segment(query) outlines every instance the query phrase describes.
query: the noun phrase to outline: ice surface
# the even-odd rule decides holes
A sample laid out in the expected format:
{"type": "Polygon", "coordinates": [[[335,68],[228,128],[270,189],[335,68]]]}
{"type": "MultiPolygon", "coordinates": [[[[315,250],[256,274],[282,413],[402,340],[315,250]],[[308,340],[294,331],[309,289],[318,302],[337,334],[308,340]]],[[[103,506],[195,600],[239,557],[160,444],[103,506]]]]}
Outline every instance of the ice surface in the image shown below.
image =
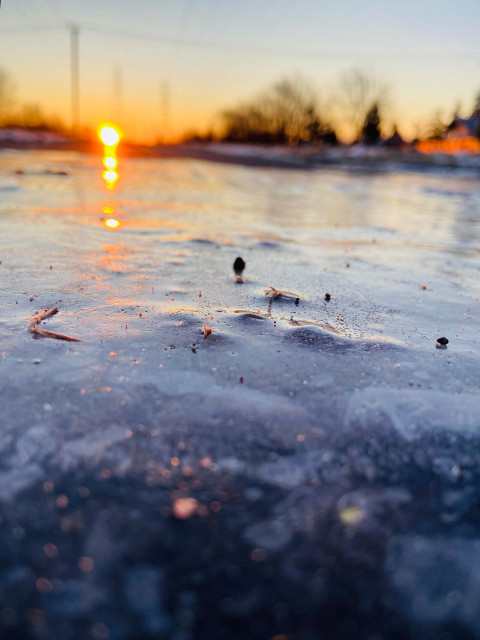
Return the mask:
{"type": "Polygon", "coordinates": [[[473,610],[477,582],[471,567],[477,558],[479,406],[478,278],[480,189],[477,176],[467,173],[257,169],[189,160],[121,160],[114,190],[102,183],[101,159],[69,152],[0,153],[0,489],[1,517],[0,634],[35,638],[148,637],[197,639],[294,637],[298,640],[353,638],[474,639],[478,627],[473,610]],[[33,338],[26,328],[35,311],[58,305],[60,312],[41,326],[82,339],[81,344],[33,338]],[[245,283],[236,285],[232,265],[238,255],[246,261],[245,283]],[[192,499],[189,518],[177,518],[172,505],[185,498],[192,499]],[[264,292],[271,287],[300,296],[271,298],[264,292]],[[449,338],[448,349],[435,349],[438,336],[449,338]],[[119,220],[118,228],[105,227],[107,217],[119,220]],[[203,323],[214,329],[204,341],[203,323]]]}
{"type": "Polygon", "coordinates": [[[480,632],[480,618],[478,610],[478,603],[480,599],[480,543],[477,539],[467,542],[463,540],[439,537],[428,538],[423,536],[397,536],[390,541],[386,557],[386,571],[391,575],[393,586],[398,592],[403,604],[415,618],[426,626],[453,620],[469,624],[475,632],[480,632]]]}
{"type": "Polygon", "coordinates": [[[447,394],[442,391],[426,391],[415,389],[402,390],[368,387],[349,396],[346,406],[344,421],[347,428],[360,425],[367,429],[375,425],[378,429],[392,427],[408,439],[413,439],[419,436],[425,431],[448,430],[474,434],[478,433],[480,425],[480,406],[478,394],[447,394]]]}

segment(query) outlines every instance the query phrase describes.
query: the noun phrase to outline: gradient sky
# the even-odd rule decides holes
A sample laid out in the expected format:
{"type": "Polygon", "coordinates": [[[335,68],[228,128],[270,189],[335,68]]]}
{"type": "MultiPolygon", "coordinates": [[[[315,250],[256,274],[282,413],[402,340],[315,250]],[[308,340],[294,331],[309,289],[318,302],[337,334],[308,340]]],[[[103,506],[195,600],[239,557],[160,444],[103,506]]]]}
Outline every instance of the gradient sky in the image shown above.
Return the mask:
{"type": "Polygon", "coordinates": [[[189,129],[205,129],[218,121],[218,112],[252,96],[282,77],[302,74],[324,99],[330,97],[341,74],[355,66],[390,86],[389,122],[397,121],[404,136],[414,136],[418,127],[424,127],[437,108],[450,117],[458,100],[469,112],[480,87],[480,4],[479,0],[347,0],[135,0],[4,0],[0,12],[0,64],[15,80],[17,103],[37,103],[49,114],[57,114],[70,123],[70,58],[68,22],[80,25],[81,123],[94,127],[102,119],[117,119],[131,139],[148,142],[163,134],[165,122],[163,105],[167,105],[167,136],[172,139],[189,129]]]}

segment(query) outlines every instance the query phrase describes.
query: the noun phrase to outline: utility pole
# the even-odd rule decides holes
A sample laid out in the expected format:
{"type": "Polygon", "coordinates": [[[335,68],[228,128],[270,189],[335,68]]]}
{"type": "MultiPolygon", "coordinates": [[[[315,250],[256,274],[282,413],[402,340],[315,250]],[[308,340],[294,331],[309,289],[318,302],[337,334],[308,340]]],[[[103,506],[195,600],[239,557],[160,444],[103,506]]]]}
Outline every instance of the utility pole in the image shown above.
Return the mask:
{"type": "Polygon", "coordinates": [[[162,132],[161,139],[165,145],[168,135],[169,119],[170,104],[169,89],[169,85],[168,81],[163,81],[160,86],[160,105],[162,116],[162,123],[161,128],[162,132]]]}
{"type": "Polygon", "coordinates": [[[117,125],[121,123],[122,117],[123,107],[122,103],[123,93],[123,80],[122,67],[118,66],[114,68],[113,77],[113,89],[114,103],[112,113],[114,117],[115,121],[117,125]]]}
{"type": "Polygon", "coordinates": [[[71,121],[72,129],[72,134],[78,132],[80,122],[79,121],[79,102],[80,98],[79,89],[79,26],[72,24],[68,26],[70,33],[71,65],[71,101],[72,117],[71,121]]]}

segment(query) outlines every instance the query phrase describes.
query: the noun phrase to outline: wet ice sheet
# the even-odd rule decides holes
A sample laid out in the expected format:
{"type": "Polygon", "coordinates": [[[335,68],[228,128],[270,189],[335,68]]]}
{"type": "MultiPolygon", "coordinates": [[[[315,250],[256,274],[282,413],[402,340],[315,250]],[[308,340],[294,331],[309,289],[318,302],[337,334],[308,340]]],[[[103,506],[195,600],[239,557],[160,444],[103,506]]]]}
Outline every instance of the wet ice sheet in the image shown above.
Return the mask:
{"type": "MultiPolygon", "coordinates": [[[[36,524],[28,514],[30,495],[47,480],[74,492],[82,482],[137,482],[160,491],[166,509],[175,501],[171,490],[200,473],[209,492],[240,482],[243,516],[225,515],[232,543],[255,547],[278,564],[283,584],[304,583],[313,606],[337,606],[323,579],[305,570],[302,552],[338,585],[352,578],[340,568],[348,565],[351,543],[362,559],[383,566],[383,551],[392,533],[444,537],[453,533],[462,568],[465,555],[479,555],[473,544],[477,435],[478,423],[478,265],[480,190],[476,177],[459,174],[308,172],[222,166],[193,161],[122,160],[114,190],[105,188],[98,158],[69,154],[32,153],[0,155],[0,293],[2,409],[0,499],[25,504],[24,531],[36,524]],[[32,338],[26,327],[33,312],[56,305],[61,311],[43,326],[83,339],[77,344],[32,338]],[[246,284],[235,284],[231,265],[238,254],[247,261],[246,284]],[[277,298],[271,305],[263,292],[271,286],[300,294],[305,299],[277,298]],[[338,545],[339,566],[321,559],[332,544],[338,545]],[[380,556],[370,558],[364,536],[371,537],[380,556]],[[440,335],[450,338],[446,351],[434,348],[440,335]],[[109,217],[121,223],[114,229],[104,226],[109,217]],[[203,342],[203,323],[214,329],[203,342]],[[424,484],[432,487],[430,496],[418,490],[424,484]]],[[[473,629],[471,609],[445,603],[449,615],[418,618],[421,610],[402,590],[402,571],[410,571],[412,552],[404,541],[403,553],[385,556],[385,570],[400,621],[410,617],[419,626],[457,623],[473,629]]],[[[131,582],[146,574],[148,584],[163,584],[163,578],[140,557],[131,577],[125,577],[126,629],[138,613],[138,602],[131,602],[131,582]]],[[[220,607],[218,616],[248,618],[264,595],[254,588],[220,607]]],[[[171,578],[168,596],[152,585],[153,601],[182,609],[185,595],[171,578]]],[[[149,520],[151,494],[129,490],[123,499],[149,520]]],[[[72,593],[82,591],[85,608],[71,615],[89,620],[95,610],[92,587],[71,583],[72,593]]],[[[166,612],[160,624],[153,606],[142,614],[147,631],[158,623],[168,636],[176,616],[166,612]]],[[[116,499],[106,488],[102,509],[112,509],[116,499]]],[[[108,578],[97,576],[95,589],[111,590],[108,578]]],[[[431,586],[413,572],[410,578],[426,592],[431,586]]],[[[61,621],[58,602],[42,605],[61,621]]],[[[471,598],[475,578],[469,575],[463,596],[471,598]]],[[[358,626],[361,604],[349,603],[358,626]]],[[[87,539],[95,527],[85,514],[87,539]]],[[[271,634],[289,631],[277,621],[271,634]]],[[[358,569],[359,590],[368,578],[358,569]]],[[[44,535],[53,535],[54,527],[47,522],[44,535]]],[[[203,496],[189,485],[187,495],[203,496]]],[[[25,564],[20,544],[17,561],[25,564]]],[[[125,531],[139,529],[125,521],[125,531]]]]}

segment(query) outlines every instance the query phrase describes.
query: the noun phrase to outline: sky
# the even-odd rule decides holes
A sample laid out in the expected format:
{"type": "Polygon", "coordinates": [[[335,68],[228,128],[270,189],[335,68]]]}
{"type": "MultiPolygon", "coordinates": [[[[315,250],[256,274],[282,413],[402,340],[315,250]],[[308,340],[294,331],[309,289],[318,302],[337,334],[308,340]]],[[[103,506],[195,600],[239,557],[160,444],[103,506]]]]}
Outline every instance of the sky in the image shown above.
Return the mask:
{"type": "Polygon", "coordinates": [[[126,138],[148,143],[160,138],[173,141],[190,129],[204,131],[219,124],[219,112],[249,99],[282,78],[300,75],[314,87],[324,104],[334,93],[342,74],[355,67],[390,87],[385,119],[390,123],[396,122],[403,136],[412,137],[423,130],[437,109],[448,119],[460,101],[464,113],[471,111],[480,86],[480,2],[476,0],[332,0],[81,0],[4,0],[0,10],[0,65],[15,81],[17,105],[36,102],[47,114],[59,116],[69,125],[71,118],[70,24],[79,25],[80,77],[80,123],[95,128],[100,120],[113,120],[123,128],[126,138]]]}

